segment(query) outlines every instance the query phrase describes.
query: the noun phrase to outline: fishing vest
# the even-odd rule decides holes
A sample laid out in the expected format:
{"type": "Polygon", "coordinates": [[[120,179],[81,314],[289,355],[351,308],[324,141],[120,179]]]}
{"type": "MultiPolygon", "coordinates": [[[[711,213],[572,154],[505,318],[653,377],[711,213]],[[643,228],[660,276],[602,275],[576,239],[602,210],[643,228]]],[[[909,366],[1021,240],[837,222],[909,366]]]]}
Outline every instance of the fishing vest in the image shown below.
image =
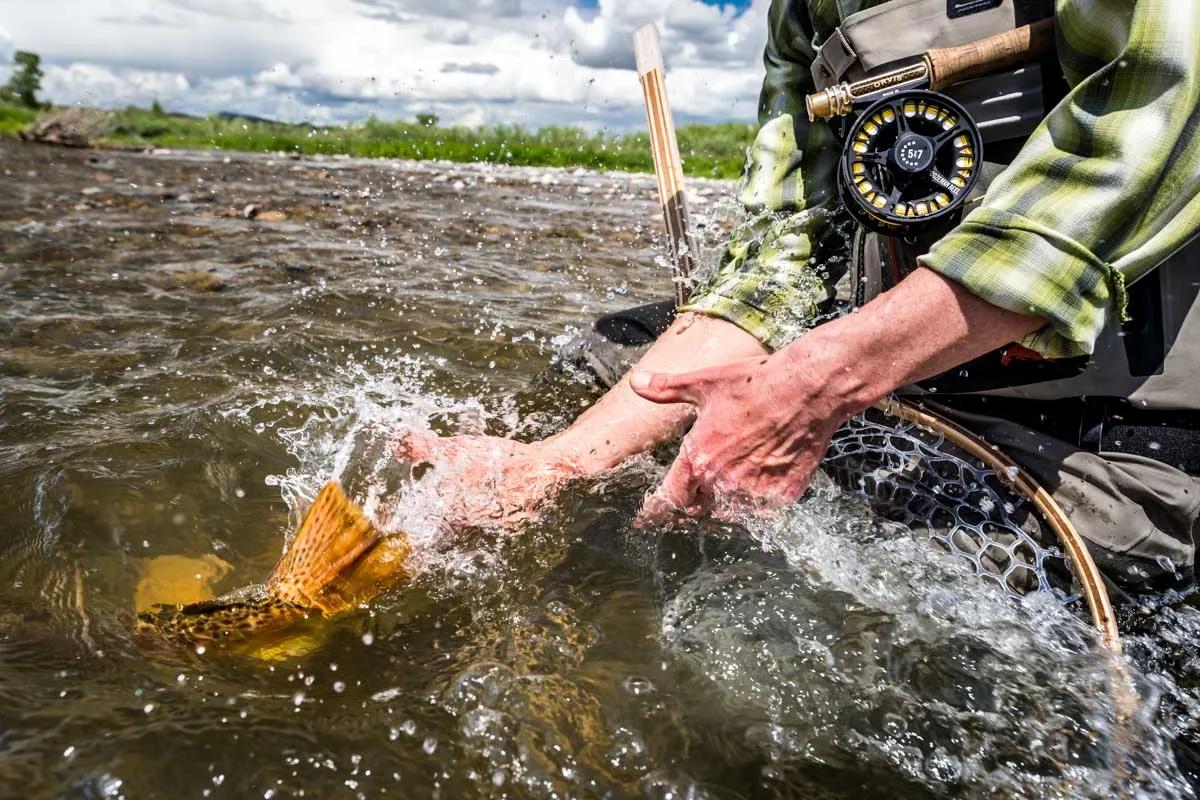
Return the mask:
{"type": "MultiPolygon", "coordinates": [[[[1123,323],[1112,312],[1089,357],[1047,361],[1013,347],[987,355],[912,389],[916,392],[934,391],[943,394],[986,394],[1038,400],[1090,397],[1122,398],[1144,409],[1200,411],[1200,238],[1194,240],[1127,288],[1130,321],[1123,323]]],[[[1054,15],[1053,0],[890,0],[846,17],[818,50],[811,69],[818,90],[885,71],[929,50],[966,44],[1054,15]]],[[[1068,90],[1054,53],[1043,60],[959,83],[943,91],[964,106],[980,129],[986,161],[982,176],[968,200],[983,196],[990,181],[1009,164],[1031,132],[1068,90]]],[[[912,242],[859,229],[853,237],[849,293],[852,304],[860,305],[897,284],[931,243],[912,242]]]]}

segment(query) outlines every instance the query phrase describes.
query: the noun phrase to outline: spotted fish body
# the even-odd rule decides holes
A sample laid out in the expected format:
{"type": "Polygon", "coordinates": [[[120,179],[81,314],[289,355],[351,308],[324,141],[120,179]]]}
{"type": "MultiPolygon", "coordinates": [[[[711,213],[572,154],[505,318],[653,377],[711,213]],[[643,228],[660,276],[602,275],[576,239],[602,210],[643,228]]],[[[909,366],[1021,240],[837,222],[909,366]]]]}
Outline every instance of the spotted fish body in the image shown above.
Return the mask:
{"type": "Polygon", "coordinates": [[[339,484],[331,482],[322,489],[306,515],[292,543],[276,565],[266,582],[246,587],[216,599],[179,606],[159,606],[138,616],[138,630],[178,644],[198,647],[255,644],[289,630],[308,619],[333,617],[366,602],[407,574],[405,563],[411,548],[405,534],[384,535],[378,532],[357,506],[346,497],[339,484]]]}

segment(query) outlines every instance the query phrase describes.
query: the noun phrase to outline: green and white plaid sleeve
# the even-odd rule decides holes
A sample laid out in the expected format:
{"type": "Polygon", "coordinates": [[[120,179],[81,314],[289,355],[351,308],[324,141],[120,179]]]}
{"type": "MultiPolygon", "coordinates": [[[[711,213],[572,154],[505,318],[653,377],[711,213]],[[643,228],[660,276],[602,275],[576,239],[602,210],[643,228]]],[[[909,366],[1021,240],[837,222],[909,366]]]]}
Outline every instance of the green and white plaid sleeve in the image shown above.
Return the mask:
{"type": "Polygon", "coordinates": [[[1125,315],[1124,286],[1144,275],[1200,231],[1200,4],[1194,0],[1057,0],[1058,54],[1072,89],[1028,140],[1016,160],[992,183],[982,205],[920,259],[922,264],[956,281],[976,295],[1000,307],[1045,318],[1050,323],[1021,343],[1050,358],[1088,354],[1110,314],[1125,315]]]}
{"type": "Polygon", "coordinates": [[[814,89],[811,74],[813,28],[805,2],[773,0],[769,14],[768,44],[764,56],[766,74],[759,102],[760,127],[749,153],[739,199],[747,214],[728,240],[714,274],[696,288],[682,310],[699,312],[729,320],[774,349],[784,346],[813,324],[820,304],[833,296],[832,286],[840,276],[835,265],[844,271],[844,259],[826,259],[825,233],[836,204],[834,181],[837,149],[829,125],[808,123],[803,98],[814,89]]]}

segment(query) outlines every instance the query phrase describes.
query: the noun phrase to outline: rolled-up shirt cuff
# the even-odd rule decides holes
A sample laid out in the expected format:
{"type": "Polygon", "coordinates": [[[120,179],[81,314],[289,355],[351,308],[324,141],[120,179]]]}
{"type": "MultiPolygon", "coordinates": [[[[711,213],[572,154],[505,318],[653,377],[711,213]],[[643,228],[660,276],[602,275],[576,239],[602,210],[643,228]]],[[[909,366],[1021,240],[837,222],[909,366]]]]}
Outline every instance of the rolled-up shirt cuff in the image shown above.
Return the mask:
{"type": "Polygon", "coordinates": [[[1049,324],[1026,337],[1021,344],[1050,359],[1091,354],[1097,337],[1110,314],[1124,315],[1124,287],[1120,274],[1081,244],[1024,216],[981,207],[935,244],[929,253],[918,259],[920,264],[958,283],[978,297],[1003,309],[1042,318],[1049,324]]]}

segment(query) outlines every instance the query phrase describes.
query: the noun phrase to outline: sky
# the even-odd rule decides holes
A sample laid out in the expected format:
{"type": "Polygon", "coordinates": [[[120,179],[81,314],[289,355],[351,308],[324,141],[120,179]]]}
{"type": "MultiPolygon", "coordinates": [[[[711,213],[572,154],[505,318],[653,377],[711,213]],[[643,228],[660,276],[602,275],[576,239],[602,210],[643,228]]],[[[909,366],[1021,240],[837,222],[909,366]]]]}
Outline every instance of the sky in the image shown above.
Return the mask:
{"type": "Polygon", "coordinates": [[[56,103],[113,107],[158,101],[168,110],[199,114],[230,111],[283,120],[323,123],[359,121],[373,114],[382,119],[411,118],[418,112],[436,113],[443,122],[471,125],[499,123],[580,125],[592,129],[628,130],[644,125],[639,85],[633,67],[632,32],[645,23],[656,22],[662,34],[671,105],[680,121],[752,120],[755,113],[769,0],[394,0],[0,0],[0,79],[6,79],[14,49],[37,51],[44,60],[43,96],[56,103]]]}

